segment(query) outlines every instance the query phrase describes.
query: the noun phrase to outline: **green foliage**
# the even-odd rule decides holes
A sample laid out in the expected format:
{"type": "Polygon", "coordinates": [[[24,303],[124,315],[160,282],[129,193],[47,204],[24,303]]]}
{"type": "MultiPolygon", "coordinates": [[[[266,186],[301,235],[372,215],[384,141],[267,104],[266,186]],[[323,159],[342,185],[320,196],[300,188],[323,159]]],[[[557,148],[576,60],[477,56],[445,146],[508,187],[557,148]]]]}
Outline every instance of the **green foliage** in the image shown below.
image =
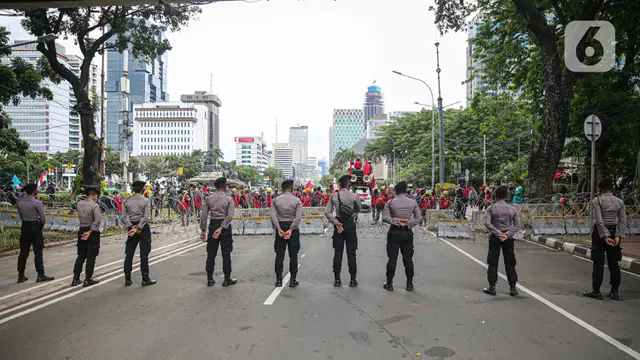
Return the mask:
{"type": "Polygon", "coordinates": [[[144,173],[150,182],[152,182],[161,177],[178,177],[178,168],[183,167],[183,173],[182,177],[185,179],[193,178],[201,173],[203,169],[202,162],[204,154],[200,151],[194,151],[193,153],[189,154],[157,156],[153,156],[146,164],[141,164],[136,170],[144,173]]]}
{"type": "Polygon", "coordinates": [[[320,183],[323,187],[326,187],[333,183],[333,181],[334,177],[331,175],[326,175],[321,178],[320,183]]]}
{"type": "Polygon", "coordinates": [[[265,169],[263,176],[269,176],[272,186],[278,188],[281,184],[284,179],[282,172],[282,170],[280,169],[269,167],[269,168],[265,169]]]}
{"type": "Polygon", "coordinates": [[[359,154],[354,151],[349,149],[346,149],[339,152],[335,155],[330,168],[329,171],[331,173],[338,171],[342,171],[348,169],[350,161],[354,161],[358,158],[364,159],[364,154],[359,154]]]}
{"type": "Polygon", "coordinates": [[[242,181],[248,184],[250,182],[252,186],[256,186],[258,185],[258,181],[260,177],[260,174],[257,169],[256,169],[252,167],[245,167],[237,165],[236,164],[236,168],[238,172],[238,178],[242,181]]]}

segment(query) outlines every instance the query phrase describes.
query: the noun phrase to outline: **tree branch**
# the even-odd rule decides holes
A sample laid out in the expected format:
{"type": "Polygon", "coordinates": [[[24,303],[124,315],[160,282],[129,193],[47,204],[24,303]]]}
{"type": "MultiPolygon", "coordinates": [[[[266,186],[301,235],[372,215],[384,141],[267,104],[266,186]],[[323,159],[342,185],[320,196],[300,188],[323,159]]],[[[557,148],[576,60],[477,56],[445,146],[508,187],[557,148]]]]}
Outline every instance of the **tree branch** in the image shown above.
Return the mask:
{"type": "Polygon", "coordinates": [[[74,87],[78,81],[78,77],[66,67],[59,62],[57,58],[57,51],[55,45],[55,41],[49,41],[45,43],[38,43],[36,48],[46,57],[52,70],[66,80],[74,87]]]}
{"type": "Polygon", "coordinates": [[[65,13],[66,15],[66,10],[64,9],[60,9],[59,11],[58,18],[54,27],[53,32],[54,34],[58,34],[60,31],[60,30],[65,13]]]}
{"type": "Polygon", "coordinates": [[[557,14],[559,20],[562,25],[566,25],[566,19],[564,15],[563,11],[559,4],[558,0],[550,0],[551,3],[557,14]]]}
{"type": "Polygon", "coordinates": [[[114,35],[112,28],[98,38],[89,48],[85,50],[83,62],[81,66],[81,72],[80,83],[84,89],[88,83],[89,79],[90,67],[92,61],[100,47],[110,38],[114,35]]]}

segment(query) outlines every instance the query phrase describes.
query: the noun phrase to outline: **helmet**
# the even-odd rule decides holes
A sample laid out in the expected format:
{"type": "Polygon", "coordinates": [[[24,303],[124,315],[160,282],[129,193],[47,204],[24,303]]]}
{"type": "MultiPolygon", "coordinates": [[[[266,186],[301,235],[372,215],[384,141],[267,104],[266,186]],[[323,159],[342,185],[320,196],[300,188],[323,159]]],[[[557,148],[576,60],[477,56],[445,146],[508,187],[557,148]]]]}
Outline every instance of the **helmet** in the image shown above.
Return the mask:
{"type": "Polygon", "coordinates": [[[267,193],[271,193],[272,191],[273,190],[269,188],[268,190],[267,188],[267,193]]]}
{"type": "Polygon", "coordinates": [[[443,193],[443,195],[448,195],[448,191],[445,190],[443,193]]]}
{"type": "Polygon", "coordinates": [[[379,189],[384,190],[387,188],[385,186],[380,186],[382,187],[379,189]]]}
{"type": "Polygon", "coordinates": [[[238,189],[234,188],[232,191],[232,192],[237,193],[238,191],[238,189]]]}
{"type": "Polygon", "coordinates": [[[431,191],[426,191],[426,195],[431,195],[431,191]]]}

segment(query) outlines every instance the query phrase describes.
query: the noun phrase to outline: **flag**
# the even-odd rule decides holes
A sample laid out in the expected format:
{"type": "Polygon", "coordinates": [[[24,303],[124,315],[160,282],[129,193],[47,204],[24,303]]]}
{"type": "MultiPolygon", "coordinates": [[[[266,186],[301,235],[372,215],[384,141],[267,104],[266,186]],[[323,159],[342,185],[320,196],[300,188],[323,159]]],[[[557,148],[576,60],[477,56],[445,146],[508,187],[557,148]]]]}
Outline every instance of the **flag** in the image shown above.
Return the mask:
{"type": "Polygon", "coordinates": [[[370,175],[371,173],[372,168],[370,162],[371,161],[365,160],[364,169],[364,175],[370,175]]]}
{"type": "Polygon", "coordinates": [[[14,175],[12,179],[13,185],[14,188],[21,183],[19,179],[18,179],[16,175],[14,175]]]}
{"type": "Polygon", "coordinates": [[[41,186],[46,179],[47,174],[46,171],[43,171],[39,179],[37,184],[38,188],[41,187],[41,186]]]}
{"type": "Polygon", "coordinates": [[[371,189],[375,189],[376,187],[375,179],[373,175],[371,178],[371,189]]]}
{"type": "Polygon", "coordinates": [[[311,179],[306,186],[305,189],[305,190],[309,189],[307,190],[312,190],[312,184],[311,179]]]}

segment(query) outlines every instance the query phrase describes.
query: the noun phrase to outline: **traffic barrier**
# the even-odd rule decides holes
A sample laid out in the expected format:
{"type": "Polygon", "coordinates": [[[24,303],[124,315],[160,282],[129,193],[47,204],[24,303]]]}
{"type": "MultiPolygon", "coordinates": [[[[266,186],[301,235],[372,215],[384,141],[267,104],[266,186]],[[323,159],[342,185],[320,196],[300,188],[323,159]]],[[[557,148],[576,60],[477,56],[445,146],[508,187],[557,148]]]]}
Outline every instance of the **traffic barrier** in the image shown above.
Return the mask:
{"type": "Polygon", "coordinates": [[[233,235],[243,235],[244,233],[244,220],[241,218],[234,217],[231,222],[232,232],[233,235]]]}
{"type": "MultiPolygon", "coordinates": [[[[45,230],[51,230],[74,231],[78,230],[79,226],[79,219],[77,215],[67,214],[57,214],[46,214],[45,230]]],[[[22,223],[17,210],[2,210],[0,213],[0,223],[6,227],[17,228],[21,227],[22,223]]],[[[115,216],[107,217],[103,216],[99,230],[104,231],[105,226],[116,225],[118,221],[115,216]]]]}
{"type": "Polygon", "coordinates": [[[438,229],[438,225],[441,220],[454,220],[454,214],[453,210],[434,210],[430,209],[425,211],[426,226],[428,230],[434,231],[438,229]]]}
{"type": "Polygon", "coordinates": [[[20,227],[21,225],[21,221],[17,210],[9,209],[5,210],[0,211],[0,221],[3,226],[10,227],[20,227]]]}
{"type": "Polygon", "coordinates": [[[442,237],[455,238],[470,238],[470,228],[468,220],[440,220],[438,224],[438,236],[442,237]]]}
{"type": "Polygon", "coordinates": [[[564,218],[565,230],[567,235],[581,235],[590,234],[590,219],[586,217],[578,216],[565,216],[564,218]]]}
{"type": "Polygon", "coordinates": [[[484,221],[485,211],[477,211],[477,210],[472,212],[472,216],[471,227],[473,232],[486,232],[487,230],[484,224],[484,221]]]}
{"type": "Polygon", "coordinates": [[[323,220],[323,216],[316,215],[314,216],[303,216],[302,220],[300,224],[300,234],[322,234],[324,231],[325,225],[323,220]]]}
{"type": "Polygon", "coordinates": [[[563,216],[535,216],[532,220],[533,231],[536,236],[541,234],[548,235],[562,235],[566,234],[565,225],[565,220],[563,216]]]}
{"type": "Polygon", "coordinates": [[[629,217],[628,218],[628,232],[631,234],[636,235],[640,234],[640,216],[631,216],[629,217]]]}

